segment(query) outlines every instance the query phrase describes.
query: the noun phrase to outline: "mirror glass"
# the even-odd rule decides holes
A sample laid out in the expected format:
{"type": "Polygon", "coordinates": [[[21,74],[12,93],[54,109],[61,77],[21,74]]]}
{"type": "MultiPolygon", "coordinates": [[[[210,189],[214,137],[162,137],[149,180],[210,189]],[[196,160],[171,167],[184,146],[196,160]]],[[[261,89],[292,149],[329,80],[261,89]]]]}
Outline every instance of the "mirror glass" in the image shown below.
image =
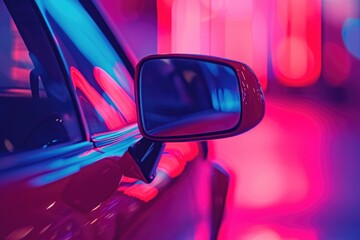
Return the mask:
{"type": "Polygon", "coordinates": [[[238,79],[234,69],[229,66],[201,60],[184,58],[157,58],[148,60],[143,63],[139,73],[139,102],[141,114],[141,119],[144,130],[148,135],[156,137],[169,137],[199,135],[225,131],[233,128],[239,123],[241,114],[240,93],[240,88],[238,79]]]}

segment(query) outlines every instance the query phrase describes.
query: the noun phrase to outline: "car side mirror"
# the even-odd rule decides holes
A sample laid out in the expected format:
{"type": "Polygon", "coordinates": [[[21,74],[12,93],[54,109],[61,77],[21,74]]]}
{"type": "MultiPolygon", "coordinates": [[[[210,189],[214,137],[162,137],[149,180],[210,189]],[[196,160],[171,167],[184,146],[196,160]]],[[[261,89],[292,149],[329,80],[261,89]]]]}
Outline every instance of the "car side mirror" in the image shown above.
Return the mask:
{"type": "Polygon", "coordinates": [[[252,70],[246,64],[230,60],[208,56],[181,54],[169,54],[165,55],[154,55],[146,57],[140,61],[136,67],[135,76],[136,101],[139,127],[144,137],[154,140],[165,142],[203,140],[227,137],[240,134],[256,126],[263,119],[265,106],[263,93],[257,78],[252,70]]]}

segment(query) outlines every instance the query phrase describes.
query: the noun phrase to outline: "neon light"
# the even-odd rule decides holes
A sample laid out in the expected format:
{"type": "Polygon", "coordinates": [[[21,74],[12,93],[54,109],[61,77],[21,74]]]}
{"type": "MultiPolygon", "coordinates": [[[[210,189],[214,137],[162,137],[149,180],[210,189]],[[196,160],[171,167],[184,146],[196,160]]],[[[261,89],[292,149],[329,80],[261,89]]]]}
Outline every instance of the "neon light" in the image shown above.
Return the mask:
{"type": "Polygon", "coordinates": [[[194,240],[200,240],[207,239],[211,239],[210,235],[211,231],[211,227],[209,225],[208,221],[202,220],[204,221],[199,222],[196,226],[194,237],[194,240]]]}
{"type": "Polygon", "coordinates": [[[189,0],[174,0],[172,8],[172,52],[182,52],[201,53],[201,10],[199,1],[189,0]]]}
{"type": "Polygon", "coordinates": [[[252,29],[253,13],[253,0],[246,0],[242,1],[234,0],[230,0],[228,9],[227,10],[225,18],[225,57],[236,60],[240,61],[245,62],[251,66],[254,62],[253,49],[253,33],[252,29]]]}
{"type": "Polygon", "coordinates": [[[276,0],[275,19],[273,29],[272,60],[275,75],[280,82],[286,86],[299,87],[308,86],[316,82],[320,75],[321,65],[321,0],[276,0]]]}
{"type": "Polygon", "coordinates": [[[263,88],[266,89],[267,84],[268,60],[268,48],[270,31],[272,37],[270,51],[274,73],[281,83],[287,86],[299,87],[312,85],[319,78],[321,69],[321,0],[276,0],[273,12],[271,1],[259,0],[246,0],[242,1],[232,0],[225,1],[208,0],[187,2],[177,0],[173,1],[158,0],[158,20],[159,52],[181,52],[185,51],[189,52],[213,54],[244,62],[251,66],[257,75],[263,88]],[[274,24],[270,26],[271,13],[274,13],[274,24]]]}
{"type": "Polygon", "coordinates": [[[171,12],[172,14],[171,8],[172,10],[172,4],[173,0],[157,0],[157,8],[158,16],[157,14],[158,20],[158,49],[158,53],[167,53],[171,52],[171,46],[172,38],[171,34],[172,30],[172,20],[171,22],[172,16],[171,12]]]}
{"type": "Polygon", "coordinates": [[[246,240],[283,240],[310,240],[317,240],[318,238],[314,230],[310,229],[303,230],[281,227],[281,225],[272,226],[260,225],[256,225],[251,227],[247,227],[247,230],[235,239],[246,240]]]}
{"type": "Polygon", "coordinates": [[[16,80],[17,84],[21,83],[20,82],[24,84],[28,84],[28,80],[30,73],[30,69],[26,68],[15,67],[11,67],[10,71],[10,75],[12,79],[16,80]]]}
{"type": "Polygon", "coordinates": [[[351,54],[355,57],[359,59],[360,59],[360,19],[347,19],[344,24],[343,27],[342,34],[346,47],[351,54]]]}
{"type": "Polygon", "coordinates": [[[200,149],[197,143],[167,143],[165,148],[165,152],[162,156],[159,163],[158,168],[164,171],[168,175],[172,178],[179,176],[184,170],[187,162],[194,160],[199,154],[200,149]]]}
{"type": "Polygon", "coordinates": [[[254,230],[250,233],[249,233],[240,239],[243,240],[258,240],[262,239],[271,240],[282,240],[281,236],[277,233],[274,231],[270,229],[265,229],[267,228],[261,229],[262,228],[254,230]]]}
{"type": "Polygon", "coordinates": [[[138,181],[139,180],[134,178],[123,176],[122,175],[121,182],[122,183],[134,183],[138,181]]]}
{"type": "Polygon", "coordinates": [[[30,181],[30,185],[37,187],[39,187],[44,186],[64,178],[65,177],[72,175],[80,170],[80,166],[77,164],[73,165],[72,165],[65,168],[59,169],[56,170],[46,174],[38,176],[39,177],[34,178],[30,181]]]}
{"type": "Polygon", "coordinates": [[[205,0],[201,3],[206,7],[202,7],[202,19],[205,30],[208,29],[208,33],[204,32],[203,34],[205,41],[202,42],[205,48],[208,43],[209,51],[203,51],[203,53],[207,53],[211,55],[220,56],[224,56],[225,52],[225,22],[226,10],[229,5],[229,1],[217,0],[216,1],[212,0],[205,0]],[[206,39],[209,39],[207,44],[206,39]]]}
{"type": "Polygon", "coordinates": [[[265,0],[254,0],[254,5],[255,5],[253,13],[253,20],[252,24],[253,34],[252,32],[254,49],[253,48],[254,56],[254,61],[251,66],[256,74],[264,91],[267,89],[268,81],[268,56],[269,52],[268,47],[269,43],[270,21],[271,1],[265,0]]]}
{"type": "MultiPolygon", "coordinates": [[[[107,39],[98,26],[81,5],[79,2],[67,1],[47,0],[49,1],[39,1],[39,5],[46,16],[50,14],[53,19],[71,40],[75,44],[76,48],[80,51],[93,66],[100,66],[110,75],[115,79],[114,67],[117,68],[117,64],[122,62],[121,60],[115,52],[111,44],[107,39]]],[[[129,79],[129,78],[121,78],[116,79],[127,93],[133,93],[129,79]]],[[[58,35],[56,40],[61,42],[60,35],[58,35]]]]}
{"type": "Polygon", "coordinates": [[[253,68],[259,78],[261,84],[264,90],[267,85],[267,59],[268,55],[267,50],[269,5],[269,1],[259,0],[246,0],[242,1],[232,0],[203,0],[199,1],[187,0],[157,0],[158,20],[158,53],[179,52],[186,52],[207,54],[225,57],[245,62],[253,68]],[[256,8],[253,8],[254,2],[258,3],[256,8]]]}
{"type": "Polygon", "coordinates": [[[22,84],[27,86],[30,72],[30,70],[34,68],[30,59],[27,48],[24,43],[22,38],[21,37],[13,20],[11,18],[10,25],[13,43],[12,41],[12,48],[11,55],[12,61],[16,62],[14,63],[10,69],[10,75],[12,79],[16,80],[17,84],[22,84]],[[20,65],[21,66],[16,66],[16,65],[20,65]]]}
{"type": "Polygon", "coordinates": [[[324,139],[328,138],[329,119],[333,117],[318,107],[312,109],[313,105],[296,104],[289,99],[282,99],[287,104],[267,100],[267,113],[262,122],[258,127],[247,133],[246,138],[238,137],[220,140],[214,146],[214,152],[220,153],[223,159],[233,159],[236,155],[236,161],[226,161],[230,169],[236,169],[235,184],[237,188],[235,193],[234,206],[243,208],[266,209],[280,211],[307,207],[322,200],[327,190],[323,168],[322,157],[328,157],[324,154],[323,143],[324,139]]]}
{"type": "Polygon", "coordinates": [[[187,162],[194,160],[198,156],[200,152],[199,145],[195,142],[189,143],[168,143],[165,148],[164,153],[160,160],[157,170],[157,176],[154,181],[150,184],[146,184],[136,179],[123,176],[121,180],[121,184],[134,184],[130,186],[124,185],[120,186],[117,190],[129,196],[137,198],[145,202],[149,202],[151,200],[156,197],[159,191],[157,187],[159,184],[163,184],[169,177],[174,178],[182,174],[185,168],[187,162]]]}
{"type": "Polygon", "coordinates": [[[104,66],[115,65],[116,59],[110,44],[97,26],[97,25],[80,4],[80,3],[69,1],[65,1],[50,0],[39,2],[39,6],[44,5],[48,14],[50,14],[60,26],[63,31],[70,37],[75,45],[86,57],[92,63],[98,63],[98,65],[104,66]],[[101,51],[92,51],[95,49],[101,49],[101,51]],[[66,12],[62,10],[66,8],[66,12]],[[74,16],[76,16],[76,22],[74,17],[74,16]]]}
{"type": "Polygon", "coordinates": [[[121,127],[125,125],[125,121],[112,106],[109,105],[103,98],[88,82],[85,78],[79,71],[79,70],[74,67],[70,67],[70,75],[75,87],[81,91],[103,119],[105,124],[110,130],[114,130],[121,127]]]}
{"type": "Polygon", "coordinates": [[[158,169],[160,169],[167,173],[171,178],[174,178],[180,175],[184,170],[186,165],[186,161],[184,158],[176,157],[175,155],[171,154],[163,154],[163,156],[162,156],[158,166],[158,169]]]}
{"type": "Polygon", "coordinates": [[[269,14],[269,1],[259,0],[246,0],[242,1],[234,0],[229,0],[228,9],[224,15],[225,21],[225,50],[224,57],[225,57],[243,62],[253,68],[258,77],[263,88],[266,89],[267,83],[267,70],[268,24],[267,18],[269,14]]]}
{"type": "Polygon", "coordinates": [[[94,67],[94,76],[96,80],[102,88],[114,103],[121,113],[125,118],[127,122],[132,122],[136,121],[136,114],[135,109],[136,109],[134,101],[132,99],[120,85],[107,73],[102,69],[98,67],[94,67]]]}
{"type": "Polygon", "coordinates": [[[156,197],[159,192],[159,190],[155,187],[151,185],[138,182],[140,183],[134,184],[136,185],[131,186],[124,191],[124,195],[125,194],[129,196],[134,197],[145,202],[149,202],[151,200],[156,197]]]}

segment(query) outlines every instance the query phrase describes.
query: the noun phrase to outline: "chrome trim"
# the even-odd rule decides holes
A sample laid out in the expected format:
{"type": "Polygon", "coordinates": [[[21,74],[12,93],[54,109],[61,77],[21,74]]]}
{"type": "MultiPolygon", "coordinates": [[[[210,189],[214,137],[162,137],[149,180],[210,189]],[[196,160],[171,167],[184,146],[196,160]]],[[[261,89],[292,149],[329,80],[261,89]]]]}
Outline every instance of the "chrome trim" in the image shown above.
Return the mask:
{"type": "Polygon", "coordinates": [[[126,140],[130,138],[134,138],[139,139],[141,138],[141,135],[138,128],[138,125],[135,123],[132,124],[127,126],[118,131],[116,131],[108,133],[98,134],[91,136],[91,140],[94,144],[95,147],[98,148],[118,142],[126,140]]]}

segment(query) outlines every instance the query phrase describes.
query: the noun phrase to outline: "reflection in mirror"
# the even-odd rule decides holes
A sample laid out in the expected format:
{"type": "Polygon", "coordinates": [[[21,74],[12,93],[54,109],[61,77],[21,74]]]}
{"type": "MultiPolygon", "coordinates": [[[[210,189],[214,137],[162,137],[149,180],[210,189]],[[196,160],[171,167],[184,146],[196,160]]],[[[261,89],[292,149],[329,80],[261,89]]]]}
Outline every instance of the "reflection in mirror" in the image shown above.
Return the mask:
{"type": "Polygon", "coordinates": [[[144,62],[140,71],[139,82],[139,99],[141,111],[141,119],[144,130],[148,135],[155,137],[169,137],[197,135],[226,131],[235,127],[240,121],[241,110],[240,97],[240,88],[238,79],[234,69],[226,65],[199,60],[180,58],[163,58],[159,59],[150,59],[144,62]]]}

